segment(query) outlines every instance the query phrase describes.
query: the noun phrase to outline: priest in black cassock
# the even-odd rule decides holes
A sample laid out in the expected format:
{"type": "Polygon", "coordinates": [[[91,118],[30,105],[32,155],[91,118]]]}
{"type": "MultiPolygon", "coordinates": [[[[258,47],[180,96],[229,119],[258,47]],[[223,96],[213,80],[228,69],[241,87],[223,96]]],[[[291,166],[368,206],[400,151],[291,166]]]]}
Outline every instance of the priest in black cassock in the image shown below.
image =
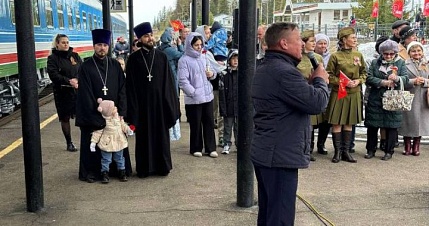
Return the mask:
{"type": "MultiPolygon", "coordinates": [[[[90,152],[91,134],[94,130],[98,130],[104,128],[106,123],[100,112],[97,111],[98,104],[96,99],[101,98],[104,100],[112,100],[116,105],[120,116],[125,116],[127,107],[126,99],[125,80],[124,74],[119,62],[107,56],[111,38],[111,31],[102,29],[94,29],[92,33],[94,51],[94,55],[81,64],[78,75],[79,85],[77,94],[76,107],[76,126],[80,127],[81,133],[80,154],[79,175],[79,179],[91,183],[99,179],[101,171],[101,153],[97,146],[96,152],[90,152]]],[[[128,149],[124,149],[123,155],[125,159],[126,171],[128,177],[132,171],[128,149]]]]}
{"type": "Polygon", "coordinates": [[[145,22],[138,25],[133,29],[142,46],[141,49],[133,53],[129,56],[126,68],[126,75],[127,103],[128,103],[126,120],[136,127],[135,133],[136,137],[135,153],[136,163],[136,169],[138,177],[146,177],[152,175],[157,175],[164,176],[168,175],[172,167],[170,148],[169,128],[174,125],[179,116],[179,109],[177,93],[175,89],[172,73],[168,64],[167,56],[161,51],[154,48],[155,43],[150,23],[145,22]]]}

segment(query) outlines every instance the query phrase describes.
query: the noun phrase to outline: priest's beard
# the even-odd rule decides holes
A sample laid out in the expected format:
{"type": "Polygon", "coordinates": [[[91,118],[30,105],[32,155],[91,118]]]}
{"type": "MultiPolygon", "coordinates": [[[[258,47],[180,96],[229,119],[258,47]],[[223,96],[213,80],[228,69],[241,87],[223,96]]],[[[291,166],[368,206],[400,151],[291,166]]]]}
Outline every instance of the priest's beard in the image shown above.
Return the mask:
{"type": "Polygon", "coordinates": [[[143,47],[150,51],[151,50],[154,48],[153,42],[150,43],[152,44],[144,43],[140,43],[142,44],[142,48],[143,47]]]}

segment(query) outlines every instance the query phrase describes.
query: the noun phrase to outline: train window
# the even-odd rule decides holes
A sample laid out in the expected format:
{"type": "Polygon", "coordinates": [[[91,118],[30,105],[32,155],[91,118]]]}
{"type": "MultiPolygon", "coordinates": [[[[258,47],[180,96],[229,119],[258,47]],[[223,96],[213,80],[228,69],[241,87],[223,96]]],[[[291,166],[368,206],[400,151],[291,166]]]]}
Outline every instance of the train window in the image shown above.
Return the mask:
{"type": "Polygon", "coordinates": [[[82,11],[82,18],[83,30],[86,31],[87,31],[87,25],[86,12],[84,11],[82,11]]]}
{"type": "Polygon", "coordinates": [[[73,24],[72,11],[72,7],[69,5],[66,6],[67,10],[67,16],[68,20],[69,30],[73,30],[73,24]]]}
{"type": "Polygon", "coordinates": [[[51,0],[45,0],[46,19],[47,26],[49,27],[53,27],[53,16],[52,9],[51,0]]]}
{"type": "Polygon", "coordinates": [[[34,0],[32,1],[33,3],[33,22],[35,26],[40,26],[40,20],[39,9],[38,4],[39,6],[38,0],[34,0]]]}
{"type": "Polygon", "coordinates": [[[57,5],[57,11],[58,21],[58,25],[60,29],[64,29],[64,14],[62,2],[61,0],[58,0],[56,1],[57,5]]]}
{"type": "Polygon", "coordinates": [[[88,18],[89,28],[90,31],[93,30],[92,21],[92,15],[90,14],[88,14],[88,18]]]}
{"type": "Polygon", "coordinates": [[[81,29],[81,23],[80,16],[80,12],[78,7],[75,8],[76,25],[76,29],[80,31],[81,29]]]}
{"type": "Polygon", "coordinates": [[[9,4],[10,12],[11,16],[10,17],[13,24],[15,24],[16,20],[15,17],[15,11],[14,0],[9,0],[9,4]]]}
{"type": "MultiPolygon", "coordinates": [[[[36,0],[32,0],[33,4],[33,16],[34,26],[40,26],[40,18],[39,14],[38,1],[36,0]]],[[[11,17],[10,15],[11,21],[14,25],[16,21],[15,12],[15,7],[14,0],[9,0],[10,11],[11,17]]]]}

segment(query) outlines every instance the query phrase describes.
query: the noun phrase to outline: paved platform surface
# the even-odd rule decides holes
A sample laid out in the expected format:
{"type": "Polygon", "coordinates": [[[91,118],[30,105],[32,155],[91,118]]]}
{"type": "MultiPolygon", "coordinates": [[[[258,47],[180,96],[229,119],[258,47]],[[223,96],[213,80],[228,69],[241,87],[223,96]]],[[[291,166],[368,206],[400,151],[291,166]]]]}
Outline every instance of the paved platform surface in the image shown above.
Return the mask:
{"type": "MultiPolygon", "coordinates": [[[[189,127],[182,117],[182,140],[171,143],[173,170],[168,177],[151,177],[143,179],[133,176],[126,184],[113,179],[106,185],[99,183],[90,184],[78,180],[78,153],[67,152],[58,119],[54,120],[41,130],[42,150],[43,160],[44,210],[39,213],[30,213],[26,211],[26,196],[22,145],[5,155],[5,149],[12,143],[18,144],[21,136],[21,121],[18,119],[0,128],[0,225],[143,225],[147,226],[174,225],[256,225],[257,207],[241,208],[236,206],[236,148],[228,155],[220,155],[215,159],[205,156],[198,158],[189,155],[188,147],[189,139],[189,127]]],[[[402,146],[397,149],[393,159],[387,162],[379,160],[383,153],[378,150],[376,159],[367,160],[363,158],[365,151],[365,142],[357,142],[356,152],[357,164],[342,162],[336,164],[330,163],[333,153],[331,140],[328,140],[329,156],[316,155],[317,161],[312,163],[310,168],[299,172],[299,194],[309,202],[325,217],[337,225],[408,225],[412,226],[429,225],[429,147],[423,144],[420,157],[401,155],[402,146]]],[[[302,226],[313,225],[323,225],[316,217],[301,201],[297,200],[296,225],[302,226]]],[[[43,122],[55,113],[54,102],[40,107],[40,117],[43,122]]],[[[75,143],[79,145],[79,130],[75,126],[72,132],[75,143]]],[[[130,139],[132,164],[134,165],[134,138],[130,139]]],[[[254,195],[255,203],[257,199],[256,180],[255,178],[254,195]]]]}

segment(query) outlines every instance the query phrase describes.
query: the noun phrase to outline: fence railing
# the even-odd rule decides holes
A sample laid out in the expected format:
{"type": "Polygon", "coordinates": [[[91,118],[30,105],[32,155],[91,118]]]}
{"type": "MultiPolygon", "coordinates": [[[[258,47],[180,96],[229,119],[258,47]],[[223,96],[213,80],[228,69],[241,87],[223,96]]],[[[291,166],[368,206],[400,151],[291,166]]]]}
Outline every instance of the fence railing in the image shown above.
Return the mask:
{"type": "MultiPolygon", "coordinates": [[[[374,23],[369,23],[367,24],[363,23],[361,24],[357,24],[355,27],[357,34],[357,38],[361,40],[370,41],[375,41],[378,37],[385,36],[391,36],[392,34],[391,24],[378,24],[377,29],[374,23]]],[[[313,30],[317,33],[323,33],[332,39],[336,39],[338,31],[344,26],[333,24],[324,24],[320,25],[314,24],[300,24],[301,31],[309,29],[313,30]]],[[[429,30],[427,26],[425,28],[421,28],[418,34],[419,38],[427,36],[429,30]]]]}

